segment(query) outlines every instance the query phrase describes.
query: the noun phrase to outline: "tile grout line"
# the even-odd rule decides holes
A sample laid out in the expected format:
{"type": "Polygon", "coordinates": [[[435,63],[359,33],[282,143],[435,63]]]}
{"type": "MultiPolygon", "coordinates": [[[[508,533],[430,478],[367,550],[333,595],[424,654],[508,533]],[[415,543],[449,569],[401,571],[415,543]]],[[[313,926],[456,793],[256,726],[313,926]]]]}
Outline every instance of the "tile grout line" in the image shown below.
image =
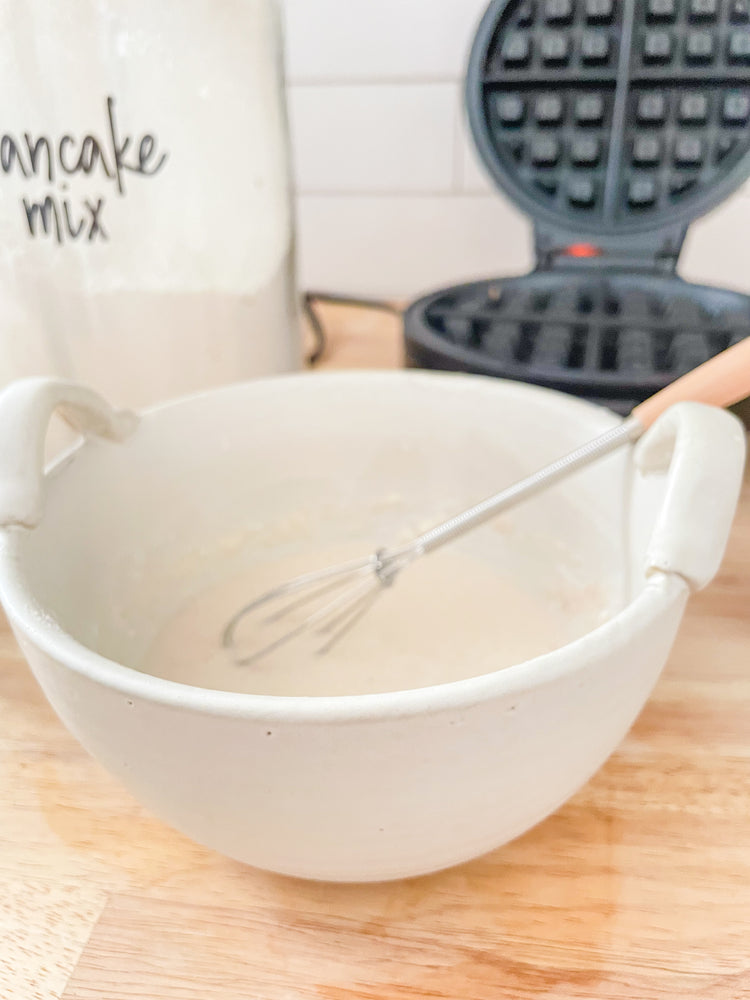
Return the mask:
{"type": "Polygon", "coordinates": [[[448,200],[459,198],[487,198],[496,201],[505,198],[500,192],[484,191],[469,189],[455,190],[451,187],[450,188],[412,190],[396,189],[390,190],[377,190],[369,189],[346,191],[331,189],[312,189],[294,190],[294,197],[300,200],[310,198],[357,199],[386,200],[390,198],[397,199],[404,199],[423,200],[436,198],[448,200]]]}

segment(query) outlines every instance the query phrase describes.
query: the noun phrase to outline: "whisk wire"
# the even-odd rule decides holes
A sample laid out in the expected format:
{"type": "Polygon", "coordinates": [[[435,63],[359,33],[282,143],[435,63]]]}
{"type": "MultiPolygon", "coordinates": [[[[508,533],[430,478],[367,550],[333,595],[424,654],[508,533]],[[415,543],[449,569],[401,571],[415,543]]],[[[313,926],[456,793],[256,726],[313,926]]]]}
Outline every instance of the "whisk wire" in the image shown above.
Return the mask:
{"type": "MultiPolygon", "coordinates": [[[[355,588],[348,587],[347,591],[322,606],[307,616],[295,626],[286,630],[283,635],[264,646],[247,657],[237,660],[238,664],[242,666],[249,665],[258,659],[269,654],[282,645],[301,634],[312,630],[318,633],[325,633],[338,622],[346,619],[346,624],[340,629],[341,635],[354,623],[349,621],[354,604],[359,606],[365,598],[374,600],[378,589],[382,586],[375,576],[355,588]],[[325,623],[318,628],[320,622],[325,623]]],[[[338,632],[325,645],[326,649],[338,639],[338,632]]]]}
{"type": "MultiPolygon", "coordinates": [[[[338,625],[323,645],[318,648],[317,653],[323,654],[329,651],[368,611],[379,595],[379,588],[372,588],[369,592],[358,598],[350,607],[346,615],[338,616],[338,625]]],[[[318,630],[319,634],[330,633],[334,627],[331,622],[323,628],[318,630]]]]}
{"type": "Polygon", "coordinates": [[[300,600],[284,606],[269,616],[267,620],[274,620],[283,616],[296,604],[308,603],[320,595],[321,588],[314,586],[319,583],[325,586],[339,586],[349,582],[351,574],[357,574],[373,569],[377,562],[377,554],[371,554],[366,557],[350,561],[320,570],[300,575],[272,588],[239,609],[227,623],[222,633],[221,643],[224,648],[233,648],[236,631],[239,624],[246,616],[260,608],[283,597],[311,587],[314,588],[300,600]]]}
{"type": "MultiPolygon", "coordinates": [[[[319,585],[315,586],[302,596],[293,599],[262,619],[265,624],[272,624],[285,617],[319,600],[327,594],[334,593],[338,591],[349,583],[349,578],[339,577],[325,581],[319,585]]],[[[369,573],[369,569],[363,571],[369,573]]]]}
{"type": "Polygon", "coordinates": [[[291,612],[319,600],[325,595],[345,587],[345,591],[322,605],[285,631],[283,635],[264,645],[248,656],[236,659],[239,666],[246,666],[269,654],[282,645],[306,631],[313,630],[321,634],[336,630],[323,648],[328,649],[364,613],[375,598],[379,590],[390,582],[379,577],[380,555],[376,553],[367,557],[296,577],[274,588],[239,610],[227,625],[222,636],[222,646],[232,648],[235,642],[235,632],[241,620],[260,607],[288,594],[309,590],[304,596],[284,605],[262,620],[265,625],[286,618],[291,612]],[[366,573],[366,579],[352,587],[352,576],[360,576],[366,573]]]}

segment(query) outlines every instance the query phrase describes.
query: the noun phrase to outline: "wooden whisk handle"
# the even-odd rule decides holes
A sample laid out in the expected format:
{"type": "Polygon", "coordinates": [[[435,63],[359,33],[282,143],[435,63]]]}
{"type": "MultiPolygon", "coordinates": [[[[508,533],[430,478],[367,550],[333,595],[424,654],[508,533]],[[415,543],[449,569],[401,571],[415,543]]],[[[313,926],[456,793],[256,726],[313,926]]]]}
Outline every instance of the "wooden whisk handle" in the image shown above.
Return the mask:
{"type": "Polygon", "coordinates": [[[631,413],[645,429],[651,426],[662,413],[676,403],[685,401],[700,402],[723,408],[733,405],[750,395],[750,336],[717,355],[694,370],[684,375],[636,407],[631,413]]]}

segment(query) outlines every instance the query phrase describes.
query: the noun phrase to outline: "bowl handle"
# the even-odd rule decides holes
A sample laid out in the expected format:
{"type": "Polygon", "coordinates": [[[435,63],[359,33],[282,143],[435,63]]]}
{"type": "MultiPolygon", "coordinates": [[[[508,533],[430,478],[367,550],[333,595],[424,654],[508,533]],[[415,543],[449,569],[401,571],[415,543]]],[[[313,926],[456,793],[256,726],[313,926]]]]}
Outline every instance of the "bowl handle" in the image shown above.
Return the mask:
{"type": "Polygon", "coordinates": [[[673,406],[660,417],[638,443],[635,454],[636,464],[645,473],[669,471],[665,499],[654,528],[646,554],[646,575],[657,571],[679,574],[696,590],[706,586],[718,572],[726,547],[742,485],[746,446],[745,428],[738,418],[726,411],[700,403],[684,402],[673,406]]]}
{"type": "Polygon", "coordinates": [[[134,412],[114,410],[94,391],[78,384],[35,376],[13,382],[0,393],[0,527],[19,526],[34,528],[42,518],[44,498],[44,449],[49,422],[56,410],[78,432],[115,441],[123,440],[135,429],[138,419],[134,412]]]}

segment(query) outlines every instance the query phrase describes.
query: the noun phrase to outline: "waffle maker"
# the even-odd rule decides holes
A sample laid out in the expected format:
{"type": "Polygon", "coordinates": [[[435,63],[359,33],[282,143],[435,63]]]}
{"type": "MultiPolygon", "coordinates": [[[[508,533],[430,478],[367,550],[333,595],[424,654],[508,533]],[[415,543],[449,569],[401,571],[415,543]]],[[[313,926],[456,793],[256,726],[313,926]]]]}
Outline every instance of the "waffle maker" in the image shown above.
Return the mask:
{"type": "Polygon", "coordinates": [[[405,311],[406,362],[411,366],[466,371],[534,383],[579,395],[622,413],[688,370],[750,333],[750,298],[737,292],[687,283],[674,274],[688,224],[726,198],[750,173],[750,0],[493,0],[483,17],[472,48],[466,83],[466,102],[473,139],[491,177],[534,221],[536,269],[528,275],[459,285],[423,297],[405,311]]]}

